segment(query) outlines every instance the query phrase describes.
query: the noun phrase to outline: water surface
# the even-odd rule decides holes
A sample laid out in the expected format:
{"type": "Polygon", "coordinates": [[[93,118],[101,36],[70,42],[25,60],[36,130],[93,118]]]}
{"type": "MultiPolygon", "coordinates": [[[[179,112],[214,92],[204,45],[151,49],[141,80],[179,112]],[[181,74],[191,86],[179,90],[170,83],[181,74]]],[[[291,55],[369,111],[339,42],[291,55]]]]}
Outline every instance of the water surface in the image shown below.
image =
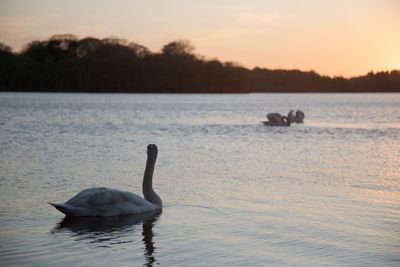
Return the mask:
{"type": "Polygon", "coordinates": [[[34,265],[38,266],[97,265],[139,266],[144,265],[179,266],[264,265],[399,266],[400,262],[400,94],[260,94],[238,95],[157,95],[59,94],[0,93],[0,265],[5,266],[34,265]],[[140,193],[146,157],[146,145],[155,142],[160,150],[155,171],[154,184],[165,205],[162,213],[123,217],[67,220],[46,202],[63,202],[85,188],[103,186],[140,193]],[[305,123],[284,127],[266,127],[261,122],[268,112],[285,113],[298,107],[306,113],[305,123]]]}

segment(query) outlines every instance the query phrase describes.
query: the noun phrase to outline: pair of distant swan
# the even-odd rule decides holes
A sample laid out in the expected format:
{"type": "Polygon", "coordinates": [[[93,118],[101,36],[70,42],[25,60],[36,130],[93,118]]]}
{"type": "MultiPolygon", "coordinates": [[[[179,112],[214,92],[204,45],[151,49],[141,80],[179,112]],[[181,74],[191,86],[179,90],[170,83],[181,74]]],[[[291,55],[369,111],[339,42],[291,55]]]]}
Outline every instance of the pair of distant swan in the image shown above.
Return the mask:
{"type": "Polygon", "coordinates": [[[157,146],[154,144],[149,144],[147,147],[147,160],[142,185],[143,198],[130,192],[100,187],[85,189],[63,204],[48,203],[55,207],[58,210],[68,216],[104,216],[102,217],[130,214],[139,214],[162,209],[162,200],[154,191],[152,186],[153,174],[158,152],[157,146]]]}
{"type": "Polygon", "coordinates": [[[277,113],[269,113],[265,116],[268,118],[268,121],[263,121],[263,125],[264,124],[268,126],[290,126],[292,122],[293,123],[303,123],[304,118],[304,114],[301,110],[297,110],[296,114],[295,115],[293,110],[291,110],[288,114],[288,116],[282,116],[281,114],[277,113]]]}
{"type": "Polygon", "coordinates": [[[303,123],[304,117],[305,117],[304,112],[300,111],[302,110],[297,110],[295,115],[294,113],[293,115],[294,111],[292,110],[290,110],[289,114],[288,112],[288,117],[291,123],[303,123]]]}

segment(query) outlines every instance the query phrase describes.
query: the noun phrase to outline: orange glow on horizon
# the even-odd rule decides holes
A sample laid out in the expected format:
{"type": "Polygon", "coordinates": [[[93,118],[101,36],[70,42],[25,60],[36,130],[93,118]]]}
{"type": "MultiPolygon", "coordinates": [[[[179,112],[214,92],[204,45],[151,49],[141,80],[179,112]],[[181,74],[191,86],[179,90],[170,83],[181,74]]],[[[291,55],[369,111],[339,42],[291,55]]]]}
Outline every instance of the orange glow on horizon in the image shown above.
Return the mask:
{"type": "Polygon", "coordinates": [[[308,71],[312,70],[323,75],[346,77],[364,75],[372,70],[376,72],[400,68],[400,2],[395,0],[347,1],[316,1],[308,0],[300,2],[290,0],[275,2],[256,0],[250,2],[221,0],[217,2],[208,0],[194,3],[178,0],[163,2],[152,0],[145,2],[134,2],[118,0],[110,4],[103,0],[94,6],[90,1],[78,2],[74,0],[66,2],[36,1],[21,0],[17,1],[5,0],[0,3],[0,42],[19,50],[26,44],[34,40],[43,40],[55,34],[72,33],[81,38],[89,36],[100,38],[114,36],[132,41],[145,46],[154,52],[159,52],[162,46],[173,40],[180,39],[189,39],[196,48],[195,52],[209,59],[216,58],[222,61],[236,62],[248,68],[293,69],[308,71]]]}

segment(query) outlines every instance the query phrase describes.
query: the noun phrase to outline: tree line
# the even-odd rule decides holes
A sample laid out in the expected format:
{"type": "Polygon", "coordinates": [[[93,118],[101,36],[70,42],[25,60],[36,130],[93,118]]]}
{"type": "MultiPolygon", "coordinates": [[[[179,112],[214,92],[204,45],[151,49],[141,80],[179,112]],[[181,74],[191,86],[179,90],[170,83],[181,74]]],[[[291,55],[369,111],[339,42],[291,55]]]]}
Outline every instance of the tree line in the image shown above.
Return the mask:
{"type": "Polygon", "coordinates": [[[26,45],[20,53],[13,53],[10,47],[0,42],[0,91],[35,91],[58,92],[96,92],[119,93],[237,93],[260,92],[400,92],[400,70],[396,70],[373,73],[372,71],[366,75],[350,78],[322,76],[312,71],[308,72],[296,70],[272,70],[258,67],[251,70],[230,62],[221,62],[217,60],[208,60],[194,53],[194,47],[188,40],[179,40],[171,42],[163,46],[160,52],[154,53],[142,45],[117,38],[100,39],[89,37],[81,39],[69,34],[55,35],[44,41],[34,41],[26,45]]]}

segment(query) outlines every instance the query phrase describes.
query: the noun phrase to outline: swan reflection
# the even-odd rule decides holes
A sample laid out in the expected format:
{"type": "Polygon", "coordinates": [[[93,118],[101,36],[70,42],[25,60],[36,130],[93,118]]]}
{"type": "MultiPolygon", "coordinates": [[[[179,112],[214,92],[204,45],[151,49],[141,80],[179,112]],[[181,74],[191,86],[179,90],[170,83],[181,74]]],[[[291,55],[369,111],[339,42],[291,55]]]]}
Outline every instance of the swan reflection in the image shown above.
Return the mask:
{"type": "Polygon", "coordinates": [[[52,229],[51,233],[54,234],[65,232],[69,233],[73,237],[78,237],[77,241],[87,241],[91,244],[98,244],[100,247],[111,248],[115,245],[126,243],[138,242],[136,240],[131,239],[127,240],[126,237],[130,236],[136,225],[137,226],[142,225],[142,239],[145,249],[144,254],[146,261],[145,266],[152,266],[157,262],[154,256],[155,250],[153,239],[153,227],[163,211],[159,210],[156,211],[142,214],[114,216],[110,217],[65,217],[52,229]]]}

